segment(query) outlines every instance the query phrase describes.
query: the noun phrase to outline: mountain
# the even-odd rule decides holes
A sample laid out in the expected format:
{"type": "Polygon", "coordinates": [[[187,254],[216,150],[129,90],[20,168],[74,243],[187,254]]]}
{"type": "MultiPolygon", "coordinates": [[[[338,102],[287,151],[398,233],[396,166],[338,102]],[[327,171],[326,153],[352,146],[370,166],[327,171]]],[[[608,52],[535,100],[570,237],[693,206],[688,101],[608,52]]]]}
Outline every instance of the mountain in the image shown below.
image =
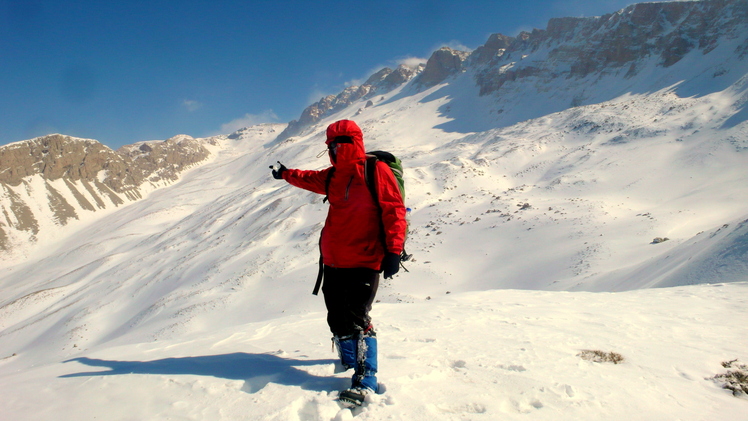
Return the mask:
{"type": "Polygon", "coordinates": [[[401,66],[403,75],[383,89],[377,82],[383,74],[392,77],[390,68],[383,69],[359,87],[350,87],[337,96],[329,96],[310,106],[278,136],[278,141],[302,133],[322,119],[363,98],[370,98],[413,79],[411,94],[444,82],[458,86],[459,91],[476,90],[480,101],[471,96],[464,99],[455,94],[449,106],[438,111],[454,121],[442,128],[467,132],[506,126],[573,107],[609,101],[626,93],[651,93],[678,84],[678,93],[683,97],[723,90],[744,76],[748,42],[745,23],[748,19],[748,4],[740,0],[708,0],[646,3],[635,4],[616,12],[597,17],[550,19],[547,28],[520,33],[515,37],[492,33],[485,44],[470,52],[443,47],[432,54],[425,66],[406,70],[401,66]],[[458,109],[470,110],[467,115],[458,115],[449,110],[456,107],[455,101],[466,101],[458,109]]]}
{"type": "Polygon", "coordinates": [[[288,125],[278,136],[275,140],[283,140],[299,134],[305,129],[318,122],[324,117],[348,107],[355,102],[363,99],[367,100],[365,107],[371,106],[375,103],[371,99],[377,94],[382,95],[387,93],[409,81],[423,70],[422,64],[413,69],[401,64],[397,69],[384,68],[370,76],[362,86],[354,86],[347,88],[338,95],[328,95],[305,109],[298,120],[291,121],[288,125]]]}
{"type": "Polygon", "coordinates": [[[108,210],[139,199],[155,188],[170,184],[177,180],[181,172],[210,157],[209,147],[216,145],[215,139],[196,139],[182,135],[163,141],[141,142],[114,151],[95,140],[53,134],[0,147],[0,160],[3,169],[0,173],[0,204],[4,217],[0,222],[0,251],[7,256],[18,257],[17,250],[37,241],[39,237],[50,238],[57,234],[58,228],[102,210],[108,210]]]}
{"type": "MultiPolygon", "coordinates": [[[[493,34],[484,46],[469,53],[440,48],[422,68],[411,69],[376,90],[352,88],[309,111],[310,123],[256,126],[211,139],[210,158],[181,173],[178,181],[66,227],[53,239],[40,238],[32,254],[3,264],[0,279],[0,389],[4,399],[0,419],[48,418],[64,411],[82,418],[195,419],[474,419],[709,419],[744,416],[744,403],[714,379],[733,360],[748,361],[745,328],[748,269],[748,113],[748,60],[743,53],[748,42],[745,1],[643,3],[600,18],[552,20],[548,28],[510,37],[493,34]],[[367,148],[391,151],[403,160],[411,218],[407,248],[416,258],[394,279],[381,282],[373,315],[380,340],[380,376],[386,390],[358,413],[342,412],[333,399],[348,375],[334,373],[322,299],[311,295],[317,266],[319,233],[328,207],[319,196],[271,178],[268,165],[280,161],[290,168],[319,169],[329,166],[323,142],[325,125],[348,117],[362,127],[367,148]],[[585,350],[616,351],[626,359],[622,365],[582,360],[585,350]]],[[[372,87],[393,74],[385,70],[366,82],[372,87]]]]}

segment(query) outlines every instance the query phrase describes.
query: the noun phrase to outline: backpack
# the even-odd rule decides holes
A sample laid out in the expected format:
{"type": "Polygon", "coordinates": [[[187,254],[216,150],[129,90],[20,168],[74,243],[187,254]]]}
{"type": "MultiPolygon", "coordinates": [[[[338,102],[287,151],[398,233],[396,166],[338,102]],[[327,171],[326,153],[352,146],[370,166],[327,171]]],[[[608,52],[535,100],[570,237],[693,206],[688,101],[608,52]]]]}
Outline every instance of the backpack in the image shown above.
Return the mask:
{"type": "Polygon", "coordinates": [[[389,167],[398,183],[401,195],[404,203],[406,196],[403,175],[403,169],[401,160],[389,152],[383,151],[374,151],[370,152],[366,152],[367,158],[365,166],[365,172],[366,182],[370,189],[377,205],[378,201],[376,195],[376,191],[371,180],[374,180],[374,170],[376,166],[376,160],[381,161],[386,163],[389,167]]]}
{"type": "MultiPolygon", "coordinates": [[[[381,161],[386,163],[392,172],[398,184],[403,201],[405,203],[406,194],[405,190],[402,165],[401,160],[389,152],[383,151],[374,151],[370,152],[366,152],[367,158],[365,162],[365,180],[374,200],[374,202],[379,208],[379,203],[374,184],[375,177],[374,173],[376,166],[376,161],[381,161]]],[[[413,257],[406,252],[403,243],[403,250],[400,256],[401,266],[407,273],[408,271],[401,263],[409,260],[413,257]]],[[[406,226],[405,241],[407,240],[408,226],[408,213],[411,209],[406,207],[406,226]]],[[[382,240],[384,243],[384,227],[382,227],[382,240]]]]}
{"type": "MultiPolygon", "coordinates": [[[[364,170],[365,181],[369,189],[375,204],[379,208],[381,216],[381,209],[373,180],[375,180],[376,161],[381,161],[386,163],[392,172],[398,184],[401,195],[404,203],[406,198],[402,165],[401,160],[389,152],[383,151],[373,151],[371,152],[366,152],[365,171],[364,170]]],[[[323,276],[323,259],[320,254],[319,265],[319,271],[313,294],[317,295],[320,288],[323,276]]],[[[411,259],[413,254],[407,254],[403,245],[403,250],[400,256],[400,266],[407,272],[409,271],[401,263],[411,259]]],[[[327,194],[334,169],[328,173],[325,185],[325,192],[327,194]]],[[[383,226],[380,234],[382,243],[385,243],[385,237],[384,226],[383,226]]],[[[405,238],[407,241],[407,217],[406,220],[406,233],[405,238]]],[[[327,196],[323,199],[323,203],[327,201],[327,196]]]]}

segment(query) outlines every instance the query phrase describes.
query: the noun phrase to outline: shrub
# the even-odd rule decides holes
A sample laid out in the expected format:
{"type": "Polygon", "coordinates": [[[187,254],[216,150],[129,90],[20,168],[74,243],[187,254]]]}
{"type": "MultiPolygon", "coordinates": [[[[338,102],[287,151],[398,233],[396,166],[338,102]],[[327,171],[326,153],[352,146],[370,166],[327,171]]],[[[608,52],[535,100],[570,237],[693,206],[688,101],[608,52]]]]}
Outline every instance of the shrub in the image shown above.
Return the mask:
{"type": "Polygon", "coordinates": [[[613,352],[605,352],[597,350],[583,350],[576,356],[578,356],[585,360],[599,363],[610,362],[617,364],[624,362],[624,357],[620,354],[613,352]]]}
{"type": "Polygon", "coordinates": [[[748,365],[740,363],[736,360],[726,361],[721,364],[724,368],[731,369],[724,373],[708,378],[716,382],[722,382],[722,388],[732,391],[734,396],[739,396],[743,394],[748,394],[748,365]]]}

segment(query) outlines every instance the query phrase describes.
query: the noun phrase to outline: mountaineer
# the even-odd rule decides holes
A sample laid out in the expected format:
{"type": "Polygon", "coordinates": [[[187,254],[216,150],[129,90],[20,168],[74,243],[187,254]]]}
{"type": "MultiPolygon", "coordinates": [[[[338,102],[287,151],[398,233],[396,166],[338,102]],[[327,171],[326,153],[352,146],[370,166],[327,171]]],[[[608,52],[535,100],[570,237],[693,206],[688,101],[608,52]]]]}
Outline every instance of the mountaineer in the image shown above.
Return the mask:
{"type": "Polygon", "coordinates": [[[377,291],[380,271],[386,280],[398,272],[406,234],[406,211],[398,182],[387,164],[366,155],[362,131],[354,121],[342,120],[329,125],[326,132],[326,142],[332,166],[319,171],[288,169],[282,165],[271,173],[277,179],[283,179],[294,186],[324,195],[329,202],[329,210],[320,239],[322,287],[327,313],[327,321],[344,368],[355,370],[350,388],[340,393],[340,401],[361,405],[367,393],[377,393],[377,339],[369,314],[377,291]],[[370,181],[366,174],[374,174],[370,181]]]}

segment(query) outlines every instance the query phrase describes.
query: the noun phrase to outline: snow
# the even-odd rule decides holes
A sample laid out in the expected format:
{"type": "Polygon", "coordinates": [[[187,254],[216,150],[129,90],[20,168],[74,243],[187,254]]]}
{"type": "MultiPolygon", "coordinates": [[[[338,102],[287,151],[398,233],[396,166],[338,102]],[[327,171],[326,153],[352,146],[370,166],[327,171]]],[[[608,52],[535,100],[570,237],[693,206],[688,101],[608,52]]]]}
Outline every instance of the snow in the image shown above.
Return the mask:
{"type": "MultiPolygon", "coordinates": [[[[379,98],[371,108],[357,102],[289,140],[273,142],[282,127],[260,126],[217,137],[210,160],[183,173],[179,181],[115,210],[92,213],[55,238],[41,238],[33,254],[1,269],[0,281],[0,419],[25,420],[58,418],[119,420],[164,419],[255,420],[662,419],[746,419],[746,397],[736,397],[709,378],[724,372],[722,361],[748,361],[745,321],[748,315],[748,127],[740,113],[747,96],[745,61],[733,61],[726,76],[712,77],[712,61],[699,66],[695,51],[663,74],[646,62],[639,79],[625,80],[609,75],[598,80],[561,81],[532,94],[518,90],[506,98],[478,97],[467,73],[421,92],[409,84],[379,98]],[[330,165],[326,157],[318,158],[327,123],[353,117],[364,130],[367,147],[395,152],[404,162],[408,206],[413,209],[407,250],[416,256],[396,278],[382,283],[372,315],[379,336],[381,394],[371,396],[367,406],[353,411],[341,408],[334,398],[352,373],[335,374],[322,297],[311,296],[317,265],[319,232],[327,210],[320,197],[272,179],[268,165],[280,161],[290,168],[318,169],[330,165]],[[579,356],[585,349],[622,354],[622,364],[590,362],[579,356]],[[568,109],[570,99],[582,94],[586,105],[568,109]],[[507,113],[490,112],[506,105],[507,113]]],[[[727,47],[720,46],[709,55],[730,64],[727,47]]]]}
{"type": "Polygon", "coordinates": [[[4,374],[0,389],[4,398],[3,419],[51,419],[63,411],[69,419],[217,419],[276,420],[391,419],[427,420],[442,419],[650,419],[654,420],[745,419],[745,399],[736,398],[708,378],[724,371],[719,363],[746,354],[745,327],[748,283],[737,283],[633,291],[624,293],[573,293],[506,290],[446,295],[414,304],[378,304],[374,312],[380,344],[380,379],[387,391],[369,398],[367,406],[352,413],[335,402],[336,391],[346,386],[350,373],[334,374],[334,355],[331,351],[323,313],[318,311],[185,335],[178,338],[126,345],[94,347],[68,360],[29,366],[21,355],[0,361],[4,374]],[[577,356],[584,349],[619,352],[625,359],[621,364],[589,362],[577,356]]]}

